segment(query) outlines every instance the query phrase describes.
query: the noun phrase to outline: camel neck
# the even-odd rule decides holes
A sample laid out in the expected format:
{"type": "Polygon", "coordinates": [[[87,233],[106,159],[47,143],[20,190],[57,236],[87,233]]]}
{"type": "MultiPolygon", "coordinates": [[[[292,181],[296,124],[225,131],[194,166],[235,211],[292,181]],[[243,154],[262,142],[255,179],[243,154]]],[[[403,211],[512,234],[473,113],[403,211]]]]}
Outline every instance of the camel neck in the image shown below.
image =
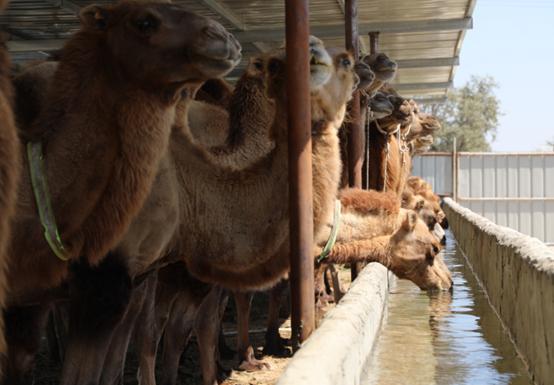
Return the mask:
{"type": "Polygon", "coordinates": [[[389,251],[390,235],[386,235],[364,240],[352,241],[347,241],[335,244],[331,252],[326,260],[326,263],[344,263],[367,262],[376,262],[381,264],[388,268],[390,265],[389,259],[390,255],[389,251]]]}
{"type": "MultiPolygon", "coordinates": [[[[229,103],[228,126],[228,135],[224,144],[211,147],[205,147],[195,139],[191,132],[190,108],[190,103],[184,102],[186,113],[181,122],[181,128],[186,138],[210,164],[228,171],[245,171],[255,166],[272,154],[276,144],[272,132],[275,116],[275,105],[265,94],[262,79],[245,75],[238,82],[233,92],[229,103]]],[[[213,119],[223,119],[223,116],[214,116],[213,119]]],[[[203,113],[210,113],[207,107],[203,113]]]]}
{"type": "Polygon", "coordinates": [[[171,126],[174,120],[175,106],[166,103],[157,93],[149,93],[131,84],[122,85],[122,80],[111,82],[115,78],[99,67],[104,53],[98,41],[87,42],[90,51],[83,52],[83,47],[78,44],[82,37],[78,37],[68,43],[53,81],[46,108],[38,121],[41,131],[47,133],[45,151],[48,178],[50,182],[54,212],[68,217],[61,221],[60,229],[72,255],[79,254],[94,264],[122,237],[131,220],[139,211],[148,195],[157,172],[159,162],[167,150],[171,126]]]}

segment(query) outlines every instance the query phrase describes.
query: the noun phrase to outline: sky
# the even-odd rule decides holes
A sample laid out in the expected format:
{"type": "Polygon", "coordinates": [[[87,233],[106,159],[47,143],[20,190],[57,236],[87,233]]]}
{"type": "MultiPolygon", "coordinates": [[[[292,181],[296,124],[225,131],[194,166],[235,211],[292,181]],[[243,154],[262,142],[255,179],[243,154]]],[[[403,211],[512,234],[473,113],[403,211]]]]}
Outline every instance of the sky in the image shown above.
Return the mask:
{"type": "Polygon", "coordinates": [[[496,94],[500,101],[503,115],[500,119],[496,141],[492,143],[492,151],[522,151],[553,150],[545,146],[547,140],[554,140],[554,116],[550,117],[550,112],[554,113],[554,106],[552,98],[554,90],[554,0],[478,0],[473,14],[474,28],[466,33],[460,56],[460,65],[456,72],[453,84],[457,87],[462,86],[473,75],[492,75],[499,85],[496,94]]]}

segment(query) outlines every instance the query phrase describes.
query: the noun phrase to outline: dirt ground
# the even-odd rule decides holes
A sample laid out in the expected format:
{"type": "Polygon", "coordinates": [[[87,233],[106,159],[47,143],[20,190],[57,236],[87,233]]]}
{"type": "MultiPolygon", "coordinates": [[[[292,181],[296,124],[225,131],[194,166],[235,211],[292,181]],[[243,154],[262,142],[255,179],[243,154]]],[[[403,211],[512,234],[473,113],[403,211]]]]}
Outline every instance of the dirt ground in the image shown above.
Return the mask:
{"type": "MultiPolygon", "coordinates": [[[[256,372],[246,372],[237,369],[238,361],[236,354],[232,359],[223,359],[221,363],[228,375],[222,385],[270,385],[275,384],[291,357],[281,357],[263,356],[262,348],[264,341],[267,318],[267,306],[268,296],[264,292],[254,295],[251,318],[250,338],[256,350],[256,354],[258,358],[269,364],[270,369],[256,372]]],[[[36,366],[28,384],[39,385],[58,385],[61,372],[61,364],[50,351],[47,338],[44,338],[42,348],[37,358],[36,366]]],[[[202,383],[198,350],[194,336],[181,357],[181,364],[179,368],[178,385],[196,385],[202,383]]],[[[223,332],[227,346],[234,350],[236,345],[236,325],[234,305],[231,298],[223,320],[223,332]]],[[[133,385],[137,384],[136,376],[138,363],[137,358],[131,345],[125,368],[124,385],[133,385]]],[[[350,283],[350,269],[343,267],[337,267],[343,291],[347,289],[350,283]]],[[[280,335],[285,338],[290,338],[290,318],[281,318],[282,324],[280,328],[280,335]]],[[[331,302],[326,306],[318,309],[316,316],[317,322],[320,322],[325,313],[335,305],[331,302]]],[[[288,294],[284,300],[285,304],[288,299],[288,294]]]]}

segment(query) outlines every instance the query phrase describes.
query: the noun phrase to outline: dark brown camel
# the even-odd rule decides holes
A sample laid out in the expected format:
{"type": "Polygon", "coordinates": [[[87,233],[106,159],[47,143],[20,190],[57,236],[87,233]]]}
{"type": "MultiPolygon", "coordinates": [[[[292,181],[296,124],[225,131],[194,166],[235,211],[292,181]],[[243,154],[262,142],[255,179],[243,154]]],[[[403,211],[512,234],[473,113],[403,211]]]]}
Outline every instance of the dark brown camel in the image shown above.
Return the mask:
{"type": "MultiPolygon", "coordinates": [[[[20,172],[20,156],[19,143],[12,108],[12,88],[9,77],[10,71],[10,59],[4,42],[0,40],[0,165],[0,279],[0,315],[3,311],[7,287],[6,283],[7,267],[8,263],[7,246],[10,236],[11,219],[15,211],[17,186],[20,172]]],[[[3,375],[1,362],[6,353],[6,345],[4,337],[4,322],[0,316],[0,380],[3,375]]],[[[0,0],[0,12],[5,8],[7,1],[0,0]]]]}
{"type": "MultiPolygon", "coordinates": [[[[146,201],[167,147],[175,113],[175,106],[185,85],[223,74],[232,68],[240,57],[238,44],[219,24],[167,3],[123,1],[115,5],[85,7],[81,13],[81,30],[69,40],[64,48],[59,66],[47,94],[47,102],[32,128],[33,136],[42,138],[47,179],[50,185],[51,200],[61,238],[66,246],[66,256],[72,261],[79,259],[85,265],[98,265],[104,257],[122,238],[146,201]]],[[[44,311],[44,290],[58,285],[68,276],[68,263],[56,257],[44,239],[28,176],[24,174],[11,243],[10,300],[12,307],[7,313],[10,352],[8,384],[16,384],[28,366],[38,343],[44,311]],[[40,309],[19,308],[15,306],[39,298],[40,309]],[[26,334],[16,330],[33,330],[26,334]]],[[[113,258],[104,268],[122,279],[117,281],[123,301],[128,292],[125,267],[120,259],[113,258]]],[[[78,316],[86,322],[86,311],[78,316]]],[[[86,288],[77,286],[72,294],[86,288]]],[[[116,308],[123,306],[119,303],[113,303],[116,308]]],[[[76,370],[87,370],[85,366],[76,370]]]]}

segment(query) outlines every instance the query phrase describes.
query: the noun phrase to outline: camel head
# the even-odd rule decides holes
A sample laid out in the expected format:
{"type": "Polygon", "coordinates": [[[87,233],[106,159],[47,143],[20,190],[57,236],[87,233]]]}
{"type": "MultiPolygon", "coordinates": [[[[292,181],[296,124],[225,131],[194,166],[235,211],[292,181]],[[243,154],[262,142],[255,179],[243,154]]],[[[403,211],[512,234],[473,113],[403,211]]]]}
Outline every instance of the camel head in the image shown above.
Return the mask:
{"type": "Polygon", "coordinates": [[[392,114],[394,110],[394,106],[388,96],[381,92],[377,92],[374,96],[369,99],[368,105],[372,113],[373,119],[382,119],[392,114]]]}
{"type": "Polygon", "coordinates": [[[389,254],[390,258],[388,264],[389,269],[395,273],[399,278],[412,280],[421,290],[447,290],[451,288],[452,284],[451,274],[439,254],[441,247],[440,243],[430,231],[424,222],[417,215],[413,210],[408,210],[403,213],[404,217],[401,226],[392,236],[389,243],[389,254]]]}
{"type": "Polygon", "coordinates": [[[171,85],[199,82],[210,78],[222,76],[228,73],[241,60],[241,47],[237,40],[218,23],[214,21],[187,11],[182,7],[168,3],[149,1],[143,2],[124,0],[112,5],[90,5],[82,9],[80,15],[82,35],[96,38],[106,49],[106,60],[111,60],[114,74],[129,77],[146,88],[154,89],[171,85]]]}
{"type": "Polygon", "coordinates": [[[435,133],[442,128],[439,120],[435,116],[428,114],[423,113],[419,113],[419,117],[420,123],[422,127],[422,135],[431,135],[435,133]]]}
{"type": "MultiPolygon", "coordinates": [[[[279,96],[284,98],[286,78],[286,48],[284,45],[278,49],[268,52],[257,57],[250,63],[246,73],[256,74],[261,73],[265,75],[268,93],[270,97],[275,98],[279,96]]],[[[325,48],[324,44],[321,40],[314,36],[310,36],[309,40],[310,90],[316,90],[328,82],[333,72],[333,60],[325,48]]]]}
{"type": "Polygon", "coordinates": [[[413,121],[413,108],[407,99],[404,98],[395,94],[389,94],[388,97],[394,108],[392,114],[378,120],[379,125],[384,131],[392,133],[396,131],[399,125],[402,127],[407,127],[411,125],[413,121]]]}
{"type": "Polygon", "coordinates": [[[376,77],[374,73],[368,65],[361,61],[355,63],[354,69],[359,79],[359,82],[357,86],[356,90],[363,90],[369,87],[374,81],[376,77]]]}
{"type": "Polygon", "coordinates": [[[382,53],[374,54],[367,55],[362,58],[362,61],[369,65],[371,69],[375,74],[377,79],[384,82],[388,82],[392,80],[396,74],[397,68],[397,63],[389,58],[386,54],[382,53]]]}

